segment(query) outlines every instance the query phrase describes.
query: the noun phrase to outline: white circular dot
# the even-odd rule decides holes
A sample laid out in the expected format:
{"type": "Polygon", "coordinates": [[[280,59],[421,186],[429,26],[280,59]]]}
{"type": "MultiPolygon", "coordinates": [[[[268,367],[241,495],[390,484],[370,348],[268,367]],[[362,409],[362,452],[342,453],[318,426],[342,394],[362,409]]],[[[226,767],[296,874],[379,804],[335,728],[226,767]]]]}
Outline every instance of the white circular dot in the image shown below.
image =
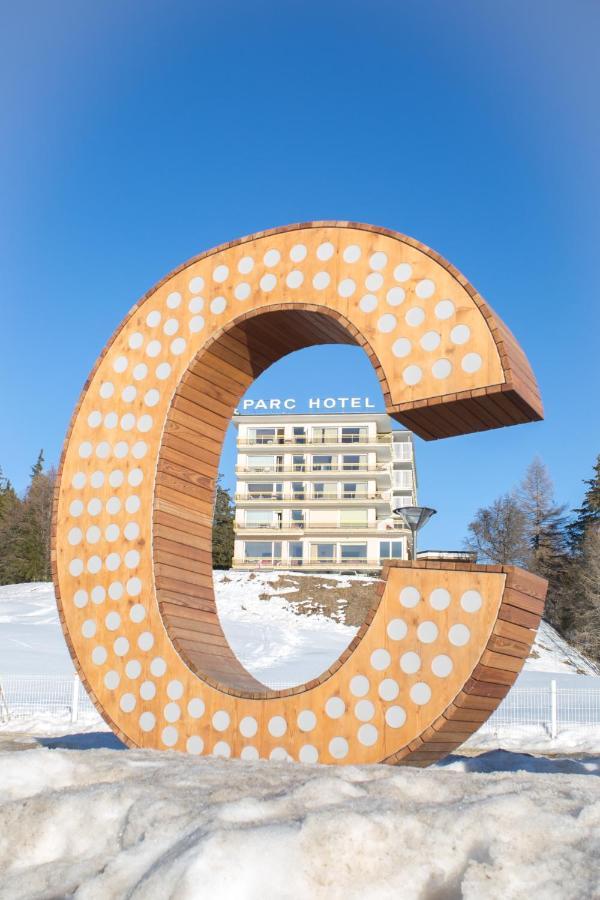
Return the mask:
{"type": "Polygon", "coordinates": [[[191,293],[195,294],[199,293],[203,290],[205,282],[203,276],[195,276],[189,281],[188,288],[191,293]]]}
{"type": "Polygon", "coordinates": [[[99,392],[101,397],[105,399],[109,398],[113,395],[114,391],[114,384],[108,381],[101,384],[99,392]]]}
{"type": "Polygon", "coordinates": [[[346,298],[351,296],[355,293],[356,285],[353,279],[347,278],[341,281],[338,286],[338,293],[341,297],[346,298]]]}
{"type": "Polygon", "coordinates": [[[143,700],[148,701],[152,700],[156,695],[156,687],[153,681],[144,681],[140,687],[140,695],[143,700]]]}
{"type": "Polygon", "coordinates": [[[121,558],[119,554],[115,552],[116,553],[111,553],[106,557],[105,564],[108,571],[115,571],[120,566],[121,558]]]}
{"type": "Polygon", "coordinates": [[[178,730],[173,726],[169,725],[163,729],[161,737],[162,743],[166,746],[172,747],[177,743],[178,737],[178,730]]]}
{"type": "Polygon", "coordinates": [[[116,458],[120,459],[124,458],[127,454],[129,448],[127,442],[124,441],[120,441],[115,444],[114,450],[114,454],[116,458]]]}
{"type": "Polygon", "coordinates": [[[385,679],[379,684],[378,692],[381,699],[388,702],[395,699],[399,693],[399,684],[393,679],[385,679]]]}
{"type": "Polygon", "coordinates": [[[318,762],[318,751],[316,747],[309,744],[301,746],[298,757],[300,762],[304,764],[313,764],[318,762]]]}
{"type": "Polygon", "coordinates": [[[424,682],[417,682],[410,688],[410,697],[413,702],[418,705],[423,705],[429,702],[432,695],[431,688],[424,682]]]}
{"type": "Polygon", "coordinates": [[[133,577],[128,579],[126,586],[127,592],[130,596],[137,596],[141,593],[142,587],[142,583],[139,577],[133,577]]]}
{"type": "Polygon", "coordinates": [[[320,244],[316,252],[317,258],[322,261],[327,261],[333,256],[335,248],[331,242],[325,242],[320,244]]]}
{"type": "Polygon", "coordinates": [[[195,719],[201,718],[205,711],[205,706],[204,701],[200,698],[192,698],[188,703],[187,707],[187,711],[190,716],[195,719]]]}
{"type": "Polygon", "coordinates": [[[266,274],[261,277],[260,282],[260,288],[265,292],[270,292],[275,288],[276,284],[276,279],[275,275],[271,274],[266,274]]]}
{"type": "Polygon", "coordinates": [[[414,386],[420,382],[422,378],[422,371],[420,367],[414,364],[406,367],[403,372],[403,379],[406,384],[410,386],[414,386]]]}
{"type": "Polygon", "coordinates": [[[443,588],[437,588],[432,591],[429,596],[429,602],[432,608],[436,610],[441,611],[445,609],[449,606],[451,599],[449,592],[443,588]]]}
{"type": "Polygon", "coordinates": [[[332,719],[340,718],[344,713],[346,708],[343,700],[339,697],[330,697],[325,704],[325,711],[328,717],[332,719]]]}
{"type": "Polygon", "coordinates": [[[377,325],[378,330],[383,333],[388,333],[394,330],[397,324],[397,320],[395,316],[391,314],[385,314],[379,318],[377,325]]]}
{"type": "Polygon", "coordinates": [[[128,483],[132,486],[136,486],[140,485],[143,479],[143,473],[141,469],[136,467],[131,469],[128,475],[128,483]]]}
{"type": "Polygon", "coordinates": [[[378,305],[378,301],[377,297],[372,294],[366,294],[360,299],[359,306],[362,311],[366,313],[370,313],[376,309],[378,305]]]}
{"type": "Polygon", "coordinates": [[[254,261],[252,257],[248,256],[244,256],[238,263],[238,270],[240,273],[245,275],[250,273],[254,267],[254,261]]]}
{"type": "Polygon", "coordinates": [[[146,349],[146,353],[149,357],[154,358],[160,354],[161,350],[161,343],[157,340],[153,340],[148,343],[146,349]]]}
{"type": "Polygon", "coordinates": [[[102,562],[100,556],[94,555],[88,559],[87,563],[87,567],[88,571],[92,574],[96,574],[100,570],[102,566],[102,562]]]}
{"type": "Polygon", "coordinates": [[[246,300],[250,296],[251,290],[250,285],[246,282],[241,282],[237,284],[234,290],[234,295],[237,300],[242,301],[246,300]]]}
{"type": "Polygon", "coordinates": [[[290,257],[292,261],[297,263],[302,262],[306,258],[307,254],[307,247],[303,244],[296,244],[291,248],[290,253],[290,257]]]}
{"type": "Polygon", "coordinates": [[[115,372],[119,373],[123,373],[127,368],[128,364],[128,360],[126,356],[120,355],[122,356],[117,357],[113,363],[113,368],[115,372]]]}
{"type": "Polygon", "coordinates": [[[259,754],[257,748],[253,746],[248,745],[243,748],[240,754],[240,758],[246,761],[255,761],[259,759],[259,754]]]}
{"type": "Polygon", "coordinates": [[[458,324],[451,329],[450,336],[450,340],[456,345],[463,345],[470,339],[470,328],[466,325],[462,324],[458,324]]]}
{"type": "Polygon", "coordinates": [[[181,711],[179,705],[176,703],[168,703],[164,708],[163,714],[166,721],[172,723],[178,721],[181,715],[181,711]]]}
{"type": "Polygon", "coordinates": [[[130,608],[129,614],[131,621],[137,624],[143,621],[146,615],[146,611],[145,607],[141,604],[135,604],[130,608]]]}
{"type": "Polygon", "coordinates": [[[171,352],[175,355],[181,355],[184,351],[187,345],[185,339],[180,337],[172,341],[170,347],[171,352]]]}
{"type": "Polygon", "coordinates": [[[308,732],[313,730],[316,727],[317,721],[315,713],[309,710],[303,710],[298,714],[297,721],[299,729],[304,732],[308,732]]]}
{"type": "Polygon", "coordinates": [[[167,670],[167,664],[161,656],[155,656],[150,665],[150,670],[155,678],[160,678],[164,675],[167,670]]]}
{"type": "Polygon", "coordinates": [[[392,728],[399,728],[403,726],[406,720],[406,714],[404,709],[400,706],[394,705],[386,710],[385,715],[386,724],[392,728]]]}
{"type": "Polygon", "coordinates": [[[438,627],[433,621],[424,621],[419,624],[417,631],[418,640],[422,643],[428,644],[434,642],[438,636],[438,627]]]}
{"type": "Polygon", "coordinates": [[[481,607],[483,602],[481,594],[476,590],[468,590],[461,595],[460,603],[463,609],[464,610],[469,613],[476,613],[481,607]]]}
{"type": "Polygon", "coordinates": [[[139,332],[135,332],[130,335],[128,343],[131,349],[138,349],[142,346],[143,342],[143,335],[139,332]]]}
{"type": "Polygon", "coordinates": [[[411,278],[412,272],[412,266],[407,263],[401,263],[396,266],[394,270],[394,279],[400,282],[405,282],[411,278]]]}
{"type": "Polygon", "coordinates": [[[101,512],[102,508],[102,504],[99,498],[94,498],[89,501],[87,508],[88,513],[93,516],[97,515],[101,512]]]}
{"type": "Polygon", "coordinates": [[[78,517],[82,514],[83,510],[83,504],[81,500],[76,500],[71,503],[69,509],[70,515],[74,517],[78,517]]]}
{"type": "Polygon", "coordinates": [[[268,727],[269,733],[274,737],[281,737],[287,732],[287,724],[285,719],[281,716],[274,716],[269,720],[268,727]]]}
{"type": "Polygon", "coordinates": [[[108,654],[105,648],[101,646],[96,646],[92,652],[92,662],[97,665],[102,665],[106,662],[108,654]]]}
{"type": "Polygon", "coordinates": [[[153,647],[154,643],[154,639],[153,634],[147,631],[140,634],[137,642],[139,649],[145,652],[149,651],[153,647]]]}
{"type": "Polygon", "coordinates": [[[448,377],[452,371],[452,363],[447,359],[439,359],[432,365],[432,374],[437,379],[443,379],[448,377]]]}
{"type": "Polygon", "coordinates": [[[74,603],[77,608],[83,608],[87,605],[88,601],[88,592],[82,589],[80,589],[75,592],[73,600],[74,603]]]}
{"type": "Polygon", "coordinates": [[[147,376],[148,372],[148,366],[144,363],[138,363],[134,368],[132,373],[134,380],[138,381],[143,380],[147,376]]]}
{"type": "Polygon", "coordinates": [[[135,495],[131,495],[126,499],[125,507],[128,513],[132,514],[138,511],[140,507],[141,503],[139,498],[135,495]]]}
{"type": "Polygon", "coordinates": [[[94,428],[98,427],[102,421],[102,414],[98,411],[92,411],[89,415],[87,420],[89,427],[94,428]]]}
{"type": "Polygon", "coordinates": [[[135,696],[131,693],[124,693],[120,699],[119,704],[122,711],[126,713],[129,713],[133,711],[136,705],[136,700],[135,696]]]}
{"type": "Polygon", "coordinates": [[[131,660],[126,663],[125,670],[126,674],[129,679],[134,680],[140,677],[142,669],[141,664],[138,660],[131,660]]]}
{"type": "Polygon", "coordinates": [[[105,619],[105,625],[108,630],[112,631],[116,631],[119,627],[121,622],[121,618],[119,613],[113,611],[108,614],[105,619]]]}
{"type": "Polygon", "coordinates": [[[146,711],[142,713],[139,719],[139,724],[142,731],[147,732],[151,731],[155,727],[156,721],[154,714],[146,711]]]}
{"type": "Polygon", "coordinates": [[[82,538],[82,532],[80,528],[72,528],[68,533],[67,539],[69,544],[72,546],[76,546],[81,542],[82,538]]]}
{"type": "Polygon", "coordinates": [[[430,279],[423,279],[418,281],[415,288],[415,292],[418,297],[422,299],[426,299],[430,297],[434,294],[435,290],[435,283],[430,279]]]}
{"type": "Polygon", "coordinates": [[[118,415],[114,412],[110,412],[105,416],[104,420],[104,424],[106,428],[111,429],[115,428],[118,423],[118,415]]]}
{"type": "Polygon", "coordinates": [[[111,471],[109,475],[109,483],[111,487],[116,488],[120,487],[123,483],[124,479],[123,471],[119,469],[116,469],[111,471]]]}
{"type": "Polygon", "coordinates": [[[371,268],[378,271],[382,270],[387,265],[388,259],[387,255],[381,251],[377,251],[370,256],[369,263],[371,268]]]}
{"type": "Polygon", "coordinates": [[[129,650],[129,642],[127,638],[121,636],[116,639],[113,645],[114,652],[118,656],[123,656],[127,654],[129,650]]]}
{"type": "Polygon", "coordinates": [[[431,666],[432,671],[437,677],[444,678],[448,676],[452,672],[453,666],[452,658],[444,654],[440,654],[433,659],[431,666]]]}
{"type": "Polygon", "coordinates": [[[354,708],[354,716],[360,721],[368,721],[372,719],[375,714],[375,708],[372,702],[364,699],[357,702],[354,708]]]}
{"type": "Polygon", "coordinates": [[[213,299],[210,305],[211,312],[214,314],[219,314],[223,312],[226,308],[227,304],[225,297],[219,296],[213,299]]]}
{"type": "Polygon", "coordinates": [[[343,252],[343,258],[345,262],[349,263],[353,263],[359,260],[361,256],[361,250],[360,246],[353,244],[345,248],[343,252]]]}
{"type": "Polygon", "coordinates": [[[230,746],[227,742],[223,741],[218,741],[214,746],[212,755],[218,757],[229,758],[231,755],[231,750],[230,746]]]}
{"type": "Polygon", "coordinates": [[[396,306],[401,305],[405,298],[405,292],[403,288],[399,287],[394,287],[387,291],[386,297],[387,303],[391,306],[396,306]]]}
{"type": "Polygon", "coordinates": [[[288,753],[284,748],[280,747],[276,747],[270,752],[269,757],[270,760],[283,762],[288,760],[288,753]]]}
{"type": "Polygon", "coordinates": [[[202,753],[204,748],[204,743],[201,737],[196,735],[188,737],[186,744],[186,750],[189,754],[193,754],[198,755],[202,753]]]}
{"type": "Polygon", "coordinates": [[[251,716],[246,716],[239,722],[239,730],[243,737],[250,738],[256,734],[258,729],[258,724],[255,718],[251,716]]]}
{"type": "Polygon", "coordinates": [[[348,755],[349,748],[347,740],[341,737],[334,737],[329,743],[329,747],[328,747],[330,755],[335,759],[341,759],[348,755]]]}
{"type": "Polygon", "coordinates": [[[158,365],[156,369],[156,377],[160,380],[164,380],[170,376],[171,370],[171,365],[165,362],[158,365]]]}
{"type": "Polygon", "coordinates": [[[96,624],[94,620],[88,619],[83,622],[81,629],[82,636],[88,639],[93,637],[96,633],[96,624]]]}
{"type": "Polygon", "coordinates": [[[436,349],[439,345],[441,341],[441,337],[439,333],[434,331],[427,331],[420,339],[419,343],[423,349],[430,352],[436,349]]]}
{"type": "Polygon", "coordinates": [[[115,581],[110,584],[108,590],[109,597],[113,600],[119,600],[123,595],[123,584],[119,581],[115,581]]]}
{"type": "Polygon", "coordinates": [[[125,527],[123,531],[124,535],[127,540],[135,540],[139,536],[140,530],[139,525],[134,522],[128,522],[125,527]]]}
{"type": "Polygon", "coordinates": [[[130,550],[125,553],[124,560],[125,564],[127,568],[135,568],[139,564],[140,556],[139,552],[136,550],[130,550]]]}
{"type": "Polygon", "coordinates": [[[156,327],[160,324],[161,318],[161,313],[156,310],[149,312],[146,318],[146,324],[150,327],[156,327]]]}
{"type": "Polygon", "coordinates": [[[93,450],[92,444],[88,441],[84,441],[86,442],[82,442],[79,448],[79,456],[84,459],[90,457],[92,453],[92,448],[93,450]]]}
{"type": "Polygon", "coordinates": [[[167,693],[168,697],[172,700],[176,700],[180,699],[183,695],[184,690],[182,682],[178,680],[171,680],[167,686],[167,693]]]}
{"type": "Polygon", "coordinates": [[[404,607],[409,608],[415,607],[419,603],[420,597],[420,593],[417,588],[410,586],[406,586],[400,592],[399,597],[399,601],[404,607]]]}
{"type": "Polygon", "coordinates": [[[108,442],[102,441],[97,445],[96,450],[96,456],[101,459],[106,459],[110,454],[111,448],[108,442]]]}
{"type": "Polygon", "coordinates": [[[477,372],[482,367],[482,357],[477,353],[468,353],[463,358],[461,362],[461,366],[464,371],[469,374],[477,372]]]}
{"type": "Polygon", "coordinates": [[[379,671],[386,669],[391,664],[391,658],[389,652],[382,648],[378,648],[371,653],[370,659],[370,663],[373,668],[379,671]]]}
{"type": "Polygon", "coordinates": [[[390,639],[395,641],[402,640],[406,637],[408,630],[407,624],[403,619],[395,618],[390,621],[387,627],[387,633],[390,639]]]}
{"type": "Polygon", "coordinates": [[[101,585],[97,585],[93,587],[91,593],[91,597],[92,601],[95,605],[99,605],[104,602],[106,597],[106,593],[105,588],[101,585]]]}
{"type": "Polygon", "coordinates": [[[270,249],[264,254],[263,261],[265,265],[270,268],[275,267],[280,262],[281,256],[279,251],[275,249],[270,249]]]}
{"type": "Polygon", "coordinates": [[[293,270],[286,276],[286,283],[288,287],[292,289],[296,289],[300,287],[304,280],[304,276],[302,272],[298,270],[293,270]]]}
{"type": "MultiPolygon", "coordinates": [[[[72,482],[72,486],[76,489],[81,489],[85,486],[86,482],[86,477],[85,473],[81,472],[77,472],[73,477],[72,482]]],[[[80,501],[76,501],[74,502],[80,503],[80,501]]]]}
{"type": "Polygon", "coordinates": [[[368,291],[373,292],[378,290],[382,287],[384,279],[382,275],[376,272],[372,272],[366,277],[365,281],[365,285],[368,291]]]}
{"type": "Polygon", "coordinates": [[[198,296],[192,298],[188,304],[188,308],[191,313],[196,314],[200,312],[204,307],[205,302],[203,297],[198,296]]]}
{"type": "Polygon", "coordinates": [[[222,283],[228,278],[229,274],[229,270],[227,266],[223,264],[220,264],[213,270],[212,275],[213,280],[218,283],[222,283]]]}
{"type": "Polygon", "coordinates": [[[171,336],[177,332],[179,328],[179,323],[177,319],[173,318],[169,318],[165,323],[163,327],[163,330],[166,335],[171,336]]]}
{"type": "Polygon", "coordinates": [[[144,404],[149,407],[153,407],[157,405],[160,399],[159,391],[153,388],[147,391],[144,396],[144,404]]]}
{"type": "Polygon", "coordinates": [[[331,280],[330,275],[326,272],[322,272],[315,273],[312,283],[314,288],[318,290],[322,290],[328,287],[331,280]]]}
{"type": "Polygon", "coordinates": [[[358,741],[364,746],[372,746],[378,741],[378,730],[373,724],[365,724],[360,727],[358,731],[358,741]]]}
{"type": "Polygon", "coordinates": [[[454,304],[449,300],[442,300],[436,304],[435,309],[435,314],[437,318],[441,320],[445,320],[449,318],[454,314],[455,310],[454,304]]]}
{"type": "Polygon", "coordinates": [[[167,297],[166,304],[169,309],[174,309],[178,307],[181,303],[182,299],[182,295],[178,292],[171,292],[167,297]]]}
{"type": "Polygon", "coordinates": [[[108,690],[116,690],[120,683],[120,677],[119,673],[114,670],[110,670],[105,674],[104,679],[104,684],[108,690]]]}
{"type": "Polygon", "coordinates": [[[408,325],[412,327],[416,327],[422,324],[425,318],[425,314],[424,310],[420,307],[412,307],[406,312],[405,319],[408,325]]]}
{"type": "Polygon", "coordinates": [[[363,675],[355,675],[350,682],[350,691],[354,697],[363,697],[369,692],[370,684],[368,678],[363,675]]]}
{"type": "Polygon", "coordinates": [[[105,481],[105,477],[104,472],[98,470],[92,473],[90,480],[92,487],[97,488],[102,487],[105,481]]]}
{"type": "Polygon", "coordinates": [[[452,626],[449,630],[448,636],[451,643],[455,646],[464,646],[470,641],[470,629],[466,626],[462,624],[457,624],[452,626]]]}
{"type": "Polygon", "coordinates": [[[409,651],[401,656],[400,661],[400,667],[405,674],[414,674],[421,668],[421,660],[419,655],[413,651],[409,651]]]}

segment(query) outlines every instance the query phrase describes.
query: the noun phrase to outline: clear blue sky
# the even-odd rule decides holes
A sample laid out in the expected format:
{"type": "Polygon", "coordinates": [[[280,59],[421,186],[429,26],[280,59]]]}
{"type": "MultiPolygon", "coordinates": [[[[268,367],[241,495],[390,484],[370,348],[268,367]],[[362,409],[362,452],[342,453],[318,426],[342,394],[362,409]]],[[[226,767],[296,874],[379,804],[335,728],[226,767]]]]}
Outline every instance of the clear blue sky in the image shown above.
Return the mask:
{"type": "MultiPolygon", "coordinates": [[[[509,2],[253,2],[65,2],[5,5],[0,43],[0,281],[1,324],[0,381],[1,423],[0,464],[20,490],[40,446],[55,462],[79,390],[108,337],[135,300],[175,265],[209,247],[256,230],[308,219],[355,219],[403,231],[432,246],[458,266],[507,322],[525,347],[540,381],[547,412],[546,422],[430,444],[418,441],[421,500],[440,509],[421,545],[458,546],[475,509],[512,485],[536,452],[550,465],[559,499],[575,505],[600,445],[598,423],[600,136],[598,109],[600,6],[591,0],[509,2]]],[[[260,394],[376,394],[377,383],[356,349],[306,351],[263,376],[260,394]],[[312,384],[310,353],[327,353],[327,376],[312,384]]]]}

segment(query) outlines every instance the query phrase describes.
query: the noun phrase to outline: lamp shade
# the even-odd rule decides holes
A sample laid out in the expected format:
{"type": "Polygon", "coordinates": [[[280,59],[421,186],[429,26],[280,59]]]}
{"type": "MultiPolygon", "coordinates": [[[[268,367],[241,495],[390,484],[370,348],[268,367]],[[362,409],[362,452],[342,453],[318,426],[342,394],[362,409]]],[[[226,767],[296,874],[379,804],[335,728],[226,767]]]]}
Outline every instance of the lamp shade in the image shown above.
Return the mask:
{"type": "Polygon", "coordinates": [[[408,506],[395,509],[393,513],[403,517],[407,525],[413,531],[417,531],[424,526],[431,517],[436,513],[435,509],[427,507],[408,506]]]}

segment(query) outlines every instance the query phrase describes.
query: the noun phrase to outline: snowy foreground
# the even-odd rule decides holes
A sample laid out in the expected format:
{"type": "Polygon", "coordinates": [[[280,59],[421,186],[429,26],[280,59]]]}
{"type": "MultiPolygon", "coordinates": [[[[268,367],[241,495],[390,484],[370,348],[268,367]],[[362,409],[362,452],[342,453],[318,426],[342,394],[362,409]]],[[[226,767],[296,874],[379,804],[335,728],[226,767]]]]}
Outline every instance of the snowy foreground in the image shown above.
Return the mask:
{"type": "MultiPolygon", "coordinates": [[[[600,778],[600,762],[523,760],[530,771],[473,774],[486,759],[454,761],[442,768],[414,770],[385,767],[310,767],[273,763],[246,763],[147,751],[79,752],[38,750],[0,754],[0,898],[7,900],[73,896],[87,900],[128,897],[149,900],[200,898],[347,898],[510,898],[536,897],[563,900],[598,897],[600,878],[600,778]],[[542,771],[589,773],[585,774],[535,774],[538,764],[542,771]]],[[[491,768],[498,768],[499,760],[488,759],[491,768]]]]}

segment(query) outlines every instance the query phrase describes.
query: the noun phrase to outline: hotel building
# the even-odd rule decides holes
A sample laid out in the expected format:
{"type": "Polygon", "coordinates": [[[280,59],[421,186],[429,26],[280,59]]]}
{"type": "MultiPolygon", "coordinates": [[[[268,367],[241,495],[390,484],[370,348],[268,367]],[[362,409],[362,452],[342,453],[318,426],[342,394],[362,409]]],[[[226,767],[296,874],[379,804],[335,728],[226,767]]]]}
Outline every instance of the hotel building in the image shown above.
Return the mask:
{"type": "Polygon", "coordinates": [[[237,429],[236,501],[234,568],[297,568],[310,571],[378,570],[389,558],[408,559],[409,532],[392,513],[394,507],[416,505],[416,476],[412,435],[409,431],[392,429],[392,420],[385,414],[337,413],[298,415],[235,415],[232,420],[237,429]]]}

